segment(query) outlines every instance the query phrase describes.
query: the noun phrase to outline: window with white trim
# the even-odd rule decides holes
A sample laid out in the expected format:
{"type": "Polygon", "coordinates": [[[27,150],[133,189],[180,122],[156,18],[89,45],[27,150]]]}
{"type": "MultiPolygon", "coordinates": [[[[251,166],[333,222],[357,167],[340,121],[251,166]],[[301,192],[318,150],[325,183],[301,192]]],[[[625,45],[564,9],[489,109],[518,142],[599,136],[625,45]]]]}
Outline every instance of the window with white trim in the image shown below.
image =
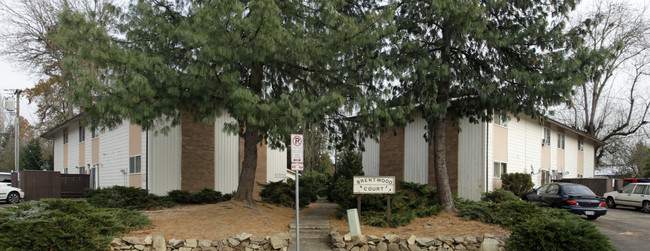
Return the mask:
{"type": "Polygon", "coordinates": [[[508,127],[508,122],[509,120],[506,114],[498,113],[497,112],[494,116],[493,123],[500,126],[504,127],[508,127]]]}
{"type": "Polygon", "coordinates": [[[578,140],[578,150],[580,151],[584,151],[584,141],[580,140],[578,140]]]}
{"type": "Polygon", "coordinates": [[[543,127],[543,144],[546,145],[551,145],[551,132],[550,128],[546,127],[543,127]]]}
{"type": "Polygon", "coordinates": [[[565,135],[562,133],[558,133],[557,136],[558,134],[557,147],[560,149],[565,149],[565,135]]]}
{"type": "Polygon", "coordinates": [[[137,174],[141,172],[141,156],[139,155],[137,156],[133,156],[129,158],[129,173],[132,174],[137,174]]]}
{"type": "Polygon", "coordinates": [[[507,172],[507,163],[501,162],[494,162],[494,178],[500,178],[502,174],[508,173],[507,172]]]}
{"type": "Polygon", "coordinates": [[[91,131],[91,136],[93,139],[98,137],[99,135],[99,134],[96,129],[91,131]]]}
{"type": "Polygon", "coordinates": [[[64,130],[63,135],[63,144],[67,144],[68,142],[68,131],[66,130],[64,130]]]}
{"type": "Polygon", "coordinates": [[[80,143],[85,141],[85,127],[83,126],[79,126],[79,141],[80,143]]]}

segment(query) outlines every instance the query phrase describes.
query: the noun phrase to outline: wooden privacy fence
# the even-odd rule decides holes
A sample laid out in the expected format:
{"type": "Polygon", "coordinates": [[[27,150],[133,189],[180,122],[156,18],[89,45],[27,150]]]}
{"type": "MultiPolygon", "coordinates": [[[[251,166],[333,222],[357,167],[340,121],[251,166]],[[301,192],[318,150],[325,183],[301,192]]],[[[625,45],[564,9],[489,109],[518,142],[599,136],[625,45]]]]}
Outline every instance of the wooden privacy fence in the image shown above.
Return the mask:
{"type": "Polygon", "coordinates": [[[614,191],[614,189],[612,186],[612,179],[606,178],[565,178],[558,180],[554,180],[554,182],[565,182],[570,183],[581,184],[586,186],[592,190],[595,194],[603,197],[604,193],[614,191]]]}
{"type": "Polygon", "coordinates": [[[90,176],[87,174],[62,174],[59,172],[32,170],[25,170],[18,173],[12,173],[12,186],[20,188],[25,192],[25,201],[36,200],[44,198],[79,198],[83,197],[83,190],[89,188],[90,180],[90,176]]]}

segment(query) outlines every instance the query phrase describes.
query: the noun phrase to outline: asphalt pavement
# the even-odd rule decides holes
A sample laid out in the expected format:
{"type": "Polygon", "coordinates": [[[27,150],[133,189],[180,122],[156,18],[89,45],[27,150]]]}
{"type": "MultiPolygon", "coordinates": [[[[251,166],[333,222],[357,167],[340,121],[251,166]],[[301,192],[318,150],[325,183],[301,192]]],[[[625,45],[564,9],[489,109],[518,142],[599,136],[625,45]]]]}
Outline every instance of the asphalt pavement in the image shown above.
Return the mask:
{"type": "Polygon", "coordinates": [[[619,206],[615,209],[608,208],[608,211],[606,215],[601,217],[591,222],[595,223],[602,233],[608,236],[618,251],[645,251],[650,250],[650,213],[645,213],[630,207],[619,206]]]}

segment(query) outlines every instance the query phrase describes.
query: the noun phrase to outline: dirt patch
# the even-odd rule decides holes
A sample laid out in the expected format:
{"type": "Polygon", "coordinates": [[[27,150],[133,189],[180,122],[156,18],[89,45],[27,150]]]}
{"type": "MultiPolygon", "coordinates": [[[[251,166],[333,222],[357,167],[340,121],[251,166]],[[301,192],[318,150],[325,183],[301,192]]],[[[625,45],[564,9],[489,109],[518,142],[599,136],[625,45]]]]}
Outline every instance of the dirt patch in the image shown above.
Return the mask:
{"type": "Polygon", "coordinates": [[[295,210],[289,208],[276,206],[263,203],[258,203],[253,207],[246,206],[240,202],[232,200],[216,204],[180,206],[162,210],[144,212],[153,223],[151,229],[140,230],[131,232],[125,235],[143,238],[147,235],[161,235],[168,239],[190,239],[221,240],[244,232],[259,236],[268,236],[287,232],[289,223],[295,219],[295,210]]]}
{"type": "MultiPolygon", "coordinates": [[[[413,234],[417,237],[425,237],[430,238],[442,235],[450,237],[471,236],[482,236],[487,233],[492,234],[499,239],[503,240],[508,238],[510,234],[509,230],[498,225],[494,224],[488,224],[476,221],[466,221],[459,217],[454,213],[442,213],[436,216],[414,219],[409,225],[396,228],[384,228],[362,225],[361,230],[362,234],[367,235],[373,235],[381,237],[386,233],[395,234],[403,237],[409,234],[413,234]]],[[[340,233],[344,234],[349,232],[348,222],[344,220],[332,219],[330,222],[330,227],[334,227],[338,229],[340,233]]]]}
{"type": "MultiPolygon", "coordinates": [[[[257,203],[254,208],[237,201],[229,201],[216,204],[180,206],[162,210],[143,212],[153,221],[152,228],[130,232],[126,235],[143,238],[147,235],[162,235],[167,239],[196,239],[219,240],[237,235],[244,232],[259,236],[268,236],[287,232],[289,223],[295,220],[295,209],[261,203],[257,203]]],[[[382,228],[362,225],[362,234],[381,236],[385,233],[390,233],[402,236],[411,233],[419,237],[436,237],[441,234],[450,237],[467,236],[481,236],[486,233],[492,234],[501,239],[505,239],[509,236],[510,231],[498,225],[484,223],[473,221],[466,221],[452,213],[443,213],[437,216],[422,218],[416,218],[410,225],[397,228],[382,228]]],[[[341,234],[349,233],[348,224],[346,220],[339,220],[331,217],[330,226],[338,229],[341,234]]]]}

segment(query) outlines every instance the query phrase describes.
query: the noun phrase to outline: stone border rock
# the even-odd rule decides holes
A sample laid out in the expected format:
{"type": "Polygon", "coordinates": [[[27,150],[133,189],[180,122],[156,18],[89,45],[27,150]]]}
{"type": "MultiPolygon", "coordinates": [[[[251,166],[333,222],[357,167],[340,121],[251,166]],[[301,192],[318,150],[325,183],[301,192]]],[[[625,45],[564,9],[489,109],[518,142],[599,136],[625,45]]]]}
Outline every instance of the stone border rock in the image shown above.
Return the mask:
{"type": "Polygon", "coordinates": [[[148,235],[143,239],[132,237],[115,238],[110,242],[111,250],[127,250],[150,251],[223,251],[246,250],[276,250],[287,251],[290,240],[290,234],[278,234],[273,236],[261,237],[257,237],[247,233],[243,233],[236,236],[217,241],[190,239],[181,240],[173,239],[166,241],[164,237],[159,235],[155,236],[148,235]]]}
{"type": "Polygon", "coordinates": [[[497,240],[494,235],[488,234],[478,237],[471,236],[459,237],[449,237],[440,235],[436,238],[418,238],[412,234],[408,234],[405,238],[401,238],[397,235],[393,234],[386,234],[382,237],[371,235],[366,236],[360,235],[350,235],[349,233],[341,236],[337,229],[333,228],[329,232],[330,240],[330,246],[337,251],[412,251],[435,250],[470,250],[493,251],[505,251],[505,244],[502,240],[497,240]]]}

